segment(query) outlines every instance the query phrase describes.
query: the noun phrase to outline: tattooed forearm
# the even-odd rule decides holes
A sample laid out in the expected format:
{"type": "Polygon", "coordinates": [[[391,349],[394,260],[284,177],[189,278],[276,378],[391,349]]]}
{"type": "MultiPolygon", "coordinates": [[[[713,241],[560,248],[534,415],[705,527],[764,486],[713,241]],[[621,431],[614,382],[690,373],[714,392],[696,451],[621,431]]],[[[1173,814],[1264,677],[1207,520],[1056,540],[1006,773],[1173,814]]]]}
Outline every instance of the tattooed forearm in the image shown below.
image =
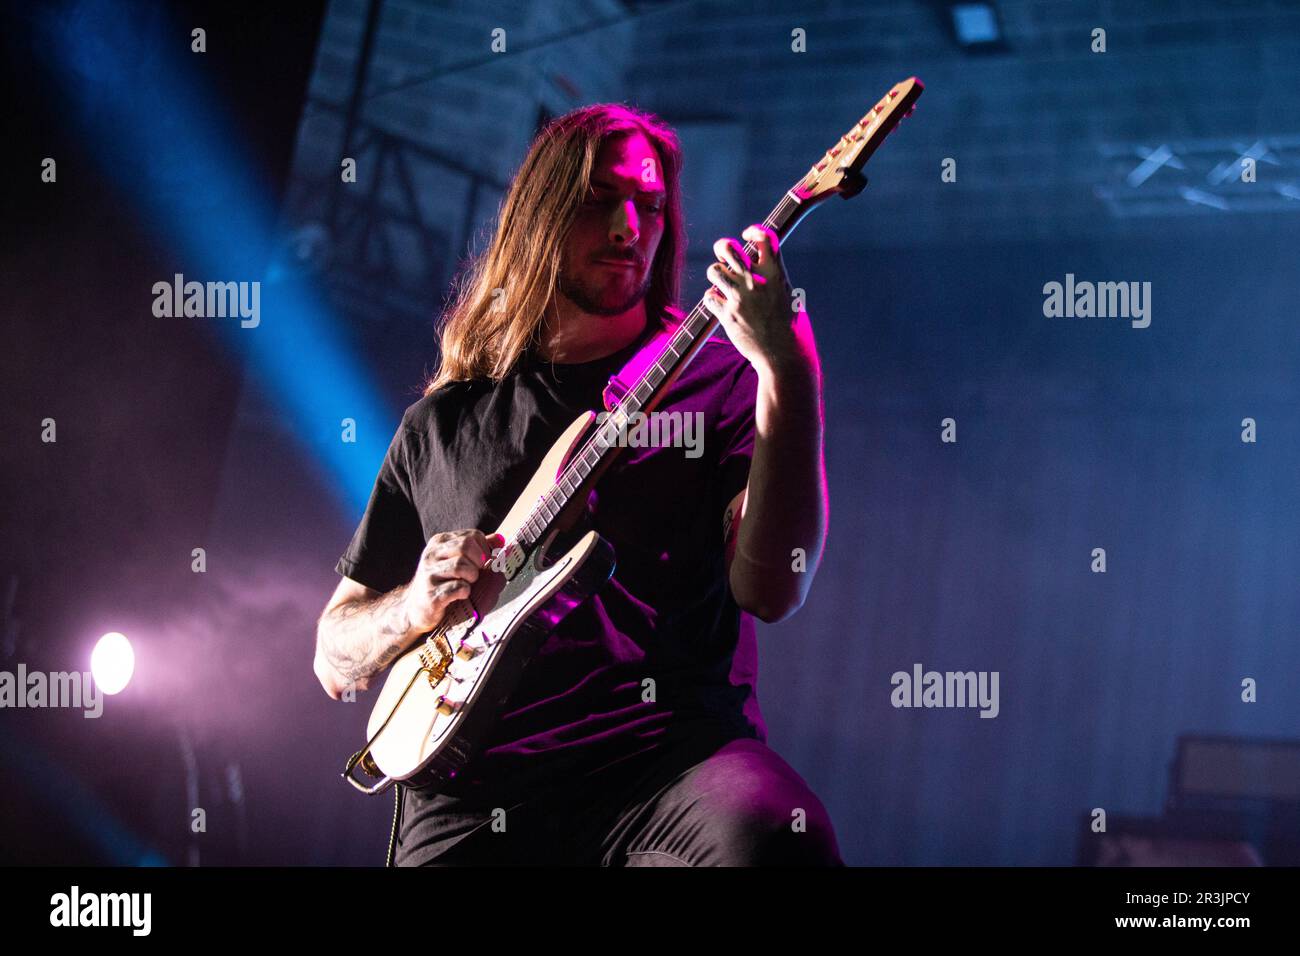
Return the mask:
{"type": "Polygon", "coordinates": [[[319,620],[317,635],[318,650],[328,664],[348,683],[360,683],[382,670],[406,649],[417,635],[413,629],[405,604],[405,587],[401,587],[373,599],[348,602],[326,610],[319,620]]]}
{"type": "Polygon", "coordinates": [[[438,626],[449,606],[469,596],[471,586],[494,552],[506,542],[502,534],[486,535],[478,528],[436,533],[428,539],[409,583],[383,594],[347,577],[340,582],[319,621],[313,670],[328,694],[336,700],[352,689],[365,690],[369,678],[379,673],[422,636],[438,626]]]}

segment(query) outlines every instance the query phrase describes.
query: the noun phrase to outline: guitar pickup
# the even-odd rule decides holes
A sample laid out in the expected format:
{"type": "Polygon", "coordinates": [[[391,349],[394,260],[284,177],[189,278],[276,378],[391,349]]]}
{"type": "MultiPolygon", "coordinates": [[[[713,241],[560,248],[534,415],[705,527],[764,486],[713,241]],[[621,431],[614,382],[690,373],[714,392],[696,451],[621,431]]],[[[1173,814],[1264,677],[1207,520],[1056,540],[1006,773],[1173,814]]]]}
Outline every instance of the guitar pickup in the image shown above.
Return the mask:
{"type": "Polygon", "coordinates": [[[464,607],[457,607],[455,611],[459,619],[447,629],[444,635],[450,646],[463,637],[465,633],[478,623],[480,615],[469,599],[462,599],[460,603],[464,607]]]}
{"type": "Polygon", "coordinates": [[[436,707],[437,712],[445,716],[449,716],[462,709],[464,702],[450,699],[445,694],[439,697],[436,707]]]}

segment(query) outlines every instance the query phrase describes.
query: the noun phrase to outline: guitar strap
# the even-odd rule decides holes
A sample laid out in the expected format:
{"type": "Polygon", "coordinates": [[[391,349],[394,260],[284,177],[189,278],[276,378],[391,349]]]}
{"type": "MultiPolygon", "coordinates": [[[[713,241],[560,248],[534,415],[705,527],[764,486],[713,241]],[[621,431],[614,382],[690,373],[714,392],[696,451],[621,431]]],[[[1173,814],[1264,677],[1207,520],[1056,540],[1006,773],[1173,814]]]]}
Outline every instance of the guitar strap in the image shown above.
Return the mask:
{"type": "Polygon", "coordinates": [[[602,395],[605,411],[612,411],[617,403],[627,394],[650,366],[663,354],[676,327],[669,328],[664,322],[659,322],[643,344],[624,365],[619,371],[610,377],[602,395]]]}

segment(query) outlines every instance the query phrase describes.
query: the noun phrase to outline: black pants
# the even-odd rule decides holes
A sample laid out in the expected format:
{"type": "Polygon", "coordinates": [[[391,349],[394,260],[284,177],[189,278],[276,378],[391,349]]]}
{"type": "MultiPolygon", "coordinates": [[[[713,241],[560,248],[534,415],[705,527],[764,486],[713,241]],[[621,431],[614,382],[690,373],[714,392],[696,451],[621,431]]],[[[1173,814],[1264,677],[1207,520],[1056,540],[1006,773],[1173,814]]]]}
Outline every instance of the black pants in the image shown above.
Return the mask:
{"type": "Polygon", "coordinates": [[[825,807],[795,770],[761,741],[744,738],[678,745],[665,753],[543,788],[524,797],[494,801],[445,795],[423,797],[417,790],[406,793],[395,865],[434,865],[751,866],[755,865],[842,866],[834,831],[825,807]]]}

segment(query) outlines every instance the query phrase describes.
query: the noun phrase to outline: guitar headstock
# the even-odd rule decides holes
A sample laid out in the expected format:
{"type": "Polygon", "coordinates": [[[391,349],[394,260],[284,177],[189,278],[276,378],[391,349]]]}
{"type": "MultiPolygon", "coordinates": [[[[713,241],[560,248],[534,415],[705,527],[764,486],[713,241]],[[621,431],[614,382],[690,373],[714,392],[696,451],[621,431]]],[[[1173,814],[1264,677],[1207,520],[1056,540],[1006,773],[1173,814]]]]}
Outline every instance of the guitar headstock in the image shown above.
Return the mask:
{"type": "Polygon", "coordinates": [[[925,87],[916,76],[898,83],[837,142],[792,190],[808,207],[836,193],[846,198],[857,194],[866,183],[860,171],[883,141],[911,111],[925,87]]]}

